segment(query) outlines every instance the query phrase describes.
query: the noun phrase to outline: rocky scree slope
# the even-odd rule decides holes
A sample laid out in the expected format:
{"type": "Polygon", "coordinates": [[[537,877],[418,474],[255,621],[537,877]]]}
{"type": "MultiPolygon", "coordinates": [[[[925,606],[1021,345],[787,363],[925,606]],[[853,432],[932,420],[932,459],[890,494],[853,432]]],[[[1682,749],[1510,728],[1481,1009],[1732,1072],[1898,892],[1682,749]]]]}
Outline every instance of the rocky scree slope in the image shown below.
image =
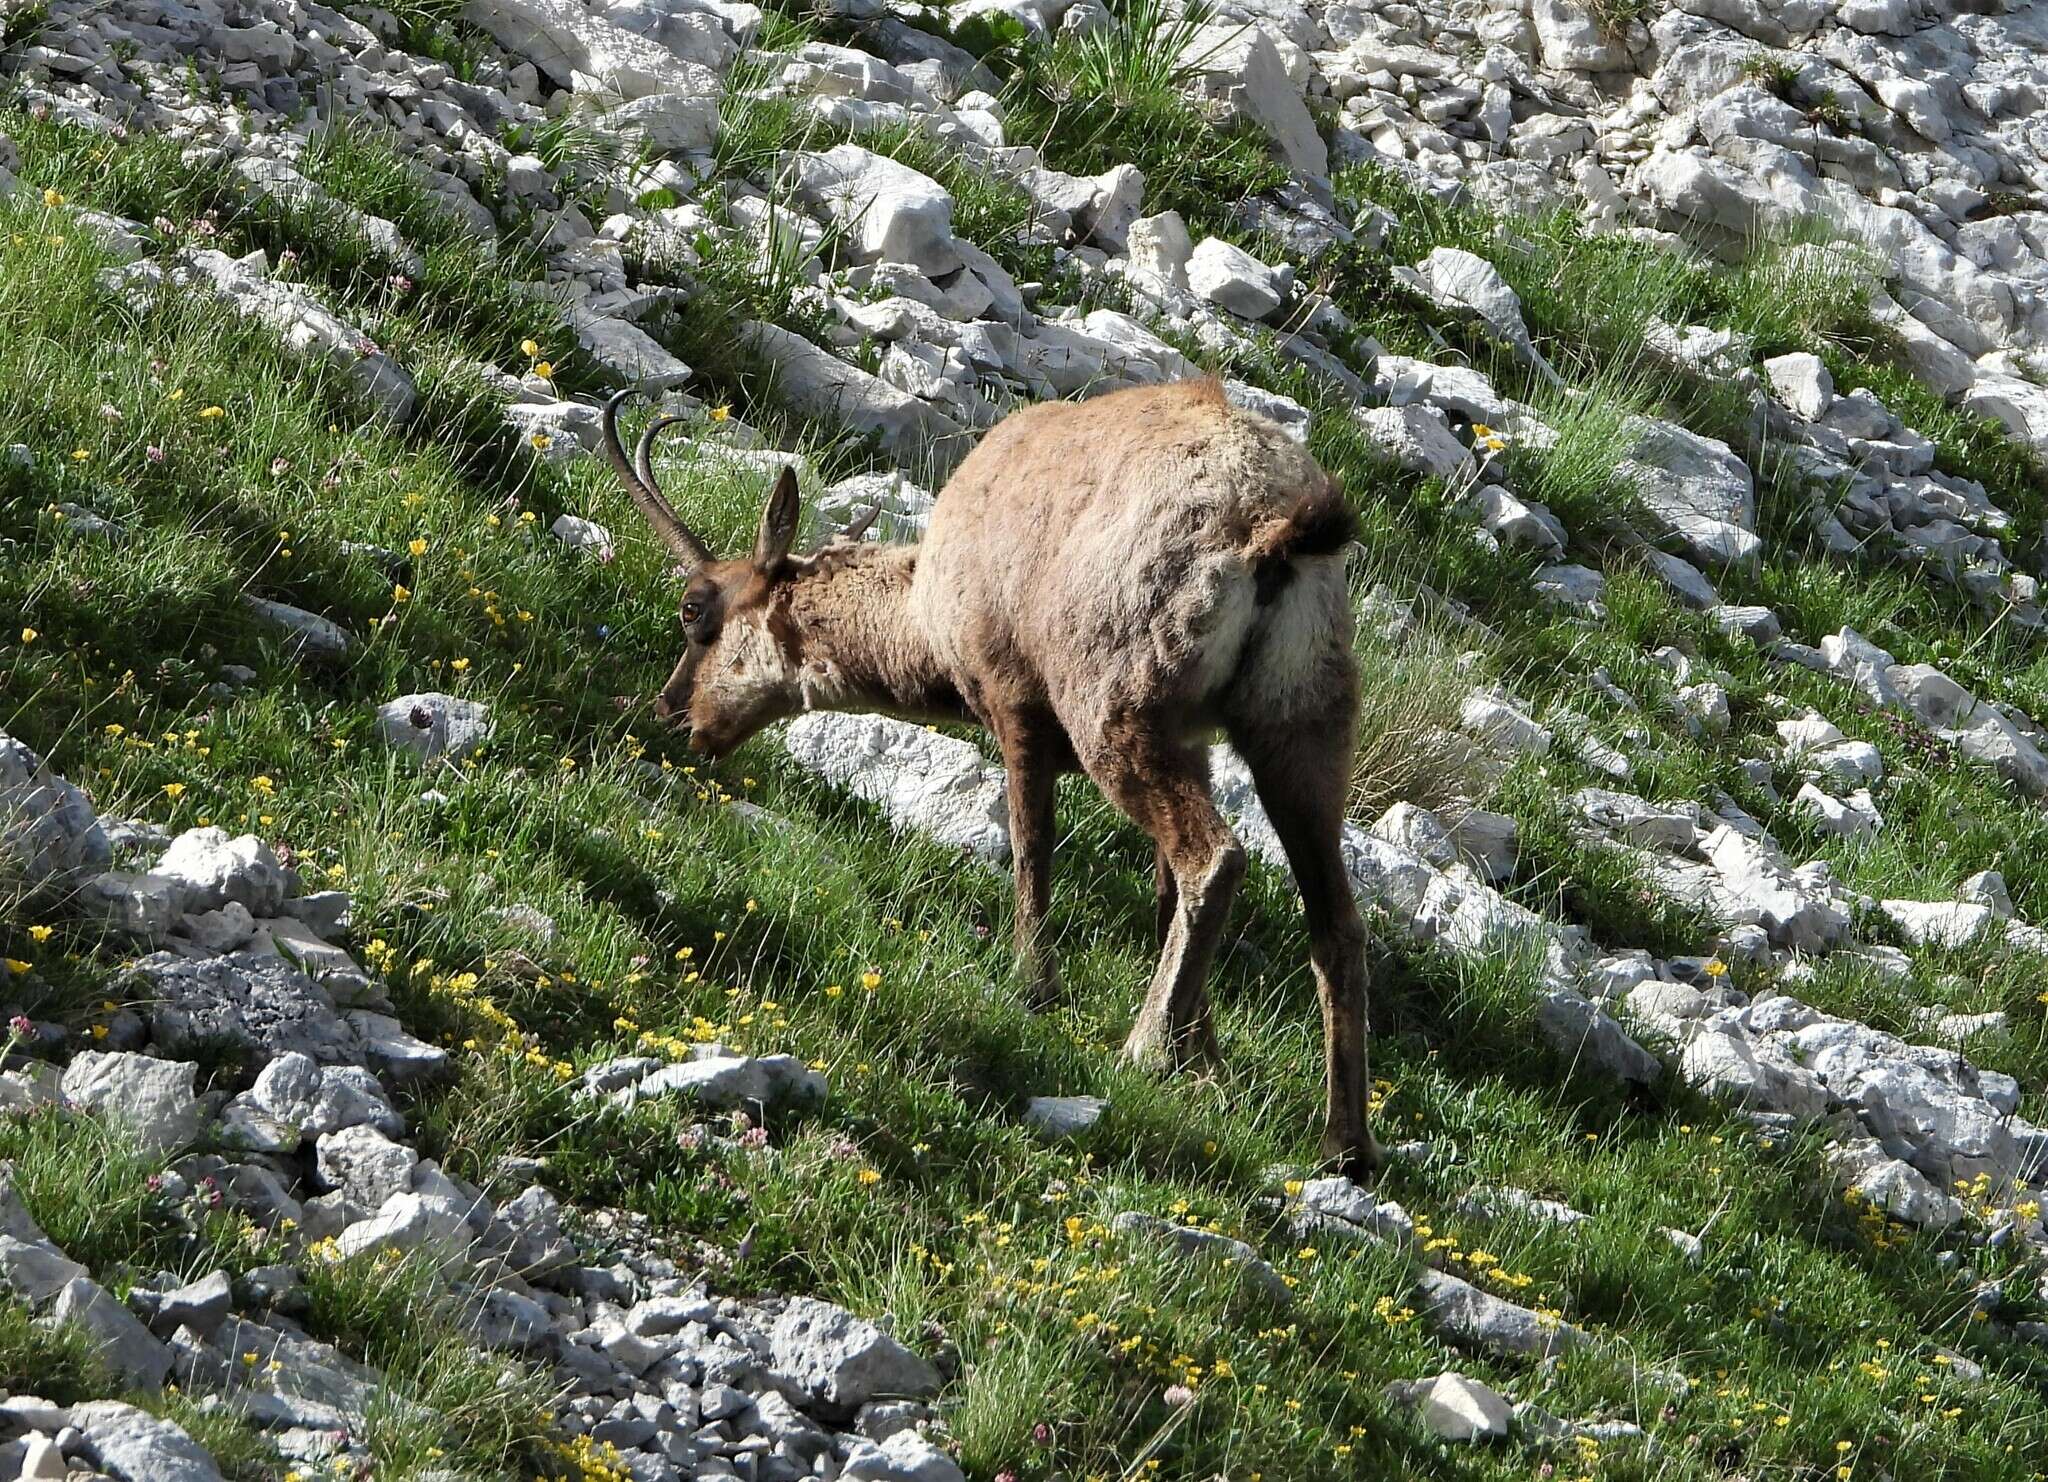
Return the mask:
{"type": "MultiPolygon", "coordinates": [[[[468,386],[505,470],[588,495],[546,523],[552,551],[606,567],[622,556],[592,459],[599,387],[636,384],[686,421],[656,467],[709,500],[809,451],[836,472],[815,506],[830,526],[879,501],[887,534],[913,535],[971,436],[1017,402],[1222,370],[1233,398],[1285,423],[1394,512],[1368,510],[1367,630],[1386,648],[1449,642],[1474,684],[1439,721],[1458,783],[1351,828],[1346,858],[1408,973],[1463,982],[1503,961],[1554,1060],[1637,1097],[1701,1094],[1762,1150],[1798,1146],[1874,1250],[1917,1239],[2002,1356],[2034,1341],[2043,1147],[2024,1079],[1962,1053],[1967,1040],[2038,1070],[2016,1042],[2045,947],[2021,855],[1976,842],[1902,868],[1886,838],[1941,812],[1929,776],[1987,815],[1984,838],[2023,843],[2048,779],[2039,726],[1969,653],[2024,655],[2039,620],[2040,273],[2039,17],[1863,5],[1596,15],[1573,8],[1230,7],[1196,21],[1082,3],[780,16],[743,4],[592,7],[478,0],[456,12],[55,4],[8,39],[22,141],[0,149],[15,220],[96,258],[95,293],[141,320],[179,303],[239,325],[395,439],[468,386]],[[1209,140],[1250,194],[1230,201],[1156,143],[1032,131],[1119,40],[1165,53],[1163,116],[1209,140]],[[48,182],[82,137],[109,153],[148,146],[202,212],[158,214],[48,182]],[[511,321],[479,330],[422,232],[455,233],[547,336],[515,359],[511,321]],[[1566,252],[1669,282],[1671,292],[1565,311],[1540,278],[1566,252]],[[1808,347],[1756,305],[1705,291],[1722,255],[1753,296],[1854,306],[1808,347]],[[361,202],[367,121],[406,182],[361,202]],[[1860,1009],[1930,986],[1941,996],[1885,1030],[1860,1009]],[[445,290],[458,328],[436,339],[410,306],[445,290]],[[301,273],[320,237],[345,242],[347,273],[301,273]],[[1422,533],[1425,586],[1390,558],[1422,533]],[[1574,484],[1590,449],[1616,478],[1574,484]],[[1857,606],[1857,583],[1913,600],[1857,606]]],[[[409,1031],[339,892],[311,892],[258,836],[120,824],[121,861],[84,795],[10,740],[8,838],[26,890],[136,959],[93,1047],[70,1054],[72,1028],[23,1018],[18,1047],[63,1063],[7,1073],[28,1119],[98,1114],[171,1163],[157,1193],[246,1214],[279,1261],[101,1287],[18,1208],[6,1279],[23,1302],[80,1327],[123,1385],[211,1395],[288,1459],[392,1464],[366,1441],[383,1377],[298,1323],[292,1294],[325,1269],[417,1268],[466,1333],[549,1379],[542,1455],[637,1476],[953,1476],[931,1399],[949,1376],[871,1322],[811,1298],[716,1298],[630,1219],[579,1224],[541,1184],[495,1198],[423,1157],[399,1108],[459,1073],[458,1057],[409,1031]],[[200,1095],[225,1045],[241,1074],[200,1095]]],[[[1628,1339],[1514,1300],[1517,1284],[1387,1196],[1283,1173],[1265,1181],[1271,1231],[1360,1253],[1380,1288],[1372,1322],[1556,1380],[1562,1356],[1628,1339]]],[[[778,738],[789,765],[874,806],[895,826],[996,865],[1007,856],[1001,773],[969,742],[882,720],[811,715],[778,738]]],[[[830,1097],[803,1057],[628,1035],[628,1054],[515,1052],[578,1104],[803,1117],[830,1097]]],[[[1657,1362],[1674,1409],[1621,1420],[1597,1385],[1511,1410],[1476,1377],[1394,1386],[1374,1403],[1430,1436],[1650,1453],[1688,1384],[1657,1362]]],[[[212,1467],[177,1425],[113,1403],[12,1405],[22,1467],[74,1462],[121,1477],[212,1467]]],[[[355,543],[391,590],[378,618],[247,593],[238,620],[307,674],[360,662],[410,598],[408,555],[355,543]]],[[[447,772],[420,800],[443,807],[506,716],[489,698],[431,689],[382,700],[374,741],[447,772]]],[[[1225,1266],[1243,1301],[1289,1306],[1302,1279],[1276,1248],[1129,1208],[1082,1237],[1225,1266]]],[[[1570,1204],[1484,1185],[1467,1191],[1470,1219],[1576,1229],[1570,1204]]],[[[1117,1098],[1040,1095],[1020,1111],[1045,1136],[1088,1136],[1117,1098]]],[[[1217,796],[1257,852],[1280,865],[1239,766],[1216,756],[1217,796]]],[[[21,481],[83,478],[92,451],[21,441],[10,456],[21,481]]],[[[72,539],[123,540],[119,510],[59,499],[40,515],[72,539]]],[[[1166,1364],[1168,1418],[1224,1375],[1166,1364]]],[[[1459,1179],[1447,1144],[1405,1145],[1418,1181],[1459,1179]]],[[[1931,1434],[1886,1439],[1997,1471],[1993,1458],[1931,1434]]],[[[1714,1221],[1639,1231],[1704,1258],[1714,1221]]],[[[1364,1427],[1317,1441],[1314,1465],[1344,1469],[1364,1427]]],[[[205,702],[232,707],[258,674],[224,671],[205,702]]],[[[788,821],[737,802],[746,829],[772,838],[788,821]]]]}

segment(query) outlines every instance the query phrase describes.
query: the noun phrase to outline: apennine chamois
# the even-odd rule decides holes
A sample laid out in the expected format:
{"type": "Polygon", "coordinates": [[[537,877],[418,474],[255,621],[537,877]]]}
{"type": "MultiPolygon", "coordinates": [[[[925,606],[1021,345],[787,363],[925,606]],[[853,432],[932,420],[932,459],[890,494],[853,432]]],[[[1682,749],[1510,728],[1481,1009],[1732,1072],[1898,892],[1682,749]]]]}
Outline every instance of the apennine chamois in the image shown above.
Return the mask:
{"type": "Polygon", "coordinates": [[[1205,745],[1219,731],[1243,754],[1303,897],[1327,1044],[1325,1159],[1354,1175],[1375,1167],[1378,1152],[1365,1120],[1367,939],[1339,853],[1359,690],[1342,556],[1355,522],[1335,481],[1275,424],[1230,406],[1212,379],[1020,409],[991,429],[945,485],[920,544],[861,542],[862,527],[806,556],[791,553],[800,518],[794,475],[784,470],[767,501],[751,554],[719,561],[658,490],[648,453],[666,418],[649,425],[629,461],[616,429],[622,393],[605,408],[604,450],[633,499],[689,572],[679,614],[687,647],[654,705],[660,718],[688,726],[692,748],[716,759],[774,721],[810,709],[881,712],[918,720],[975,720],[994,733],[1007,769],[1019,969],[1035,1002],[1051,999],[1058,979],[1045,936],[1057,774],[1078,769],[1155,841],[1160,959],[1124,1053],[1157,1068],[1196,1065],[1217,1055],[1204,983],[1246,856],[1211,800],[1205,745]]]}

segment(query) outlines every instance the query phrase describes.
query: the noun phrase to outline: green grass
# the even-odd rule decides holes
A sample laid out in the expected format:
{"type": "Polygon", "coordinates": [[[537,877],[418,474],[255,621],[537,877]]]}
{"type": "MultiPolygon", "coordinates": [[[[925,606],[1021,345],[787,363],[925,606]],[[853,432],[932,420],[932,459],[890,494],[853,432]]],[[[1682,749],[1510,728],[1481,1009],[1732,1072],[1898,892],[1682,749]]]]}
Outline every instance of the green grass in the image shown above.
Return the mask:
{"type": "MultiPolygon", "coordinates": [[[[566,1201],[640,1211],[680,1245],[752,1246],[725,1289],[815,1292],[894,1319],[909,1342],[962,1358],[943,1407],[971,1477],[1207,1476],[1524,1478],[1542,1462],[1608,1477],[2024,1476],[2048,1435],[2047,1360],[1969,1318],[1970,1285],[2018,1270],[2014,1251],[1971,1250],[1968,1276],[1943,1262],[1944,1243],[1871,1223],[1821,1192],[1816,1147],[1765,1138],[1669,1085],[1627,1096],[1529,1034],[1532,965],[1511,957],[1457,962],[1389,940],[1376,956],[1374,1070],[1382,1136],[1431,1140],[1439,1155],[1391,1169],[1382,1187],[1501,1291],[1595,1330],[1595,1346],[1548,1369],[1451,1353],[1408,1317],[1406,1276],[1390,1256],[1292,1240],[1269,1204],[1278,1180],[1312,1164],[1321,1049],[1296,902],[1271,871],[1254,873],[1214,984],[1228,1068],[1211,1082],[1154,1082],[1115,1054],[1153,957],[1149,844],[1078,783],[1061,792],[1054,925],[1071,999],[1034,1017],[1007,990],[1009,882],[925,841],[890,836],[872,812],[799,772],[767,737],[706,769],[653,723],[645,702],[673,658],[673,594],[625,499],[589,464],[546,466],[497,428],[460,362],[522,369],[533,337],[570,391],[599,388],[551,310],[503,287],[513,270],[440,221],[387,151],[352,134],[320,140],[306,169],[339,198],[400,222],[437,292],[404,296],[347,236],[233,198],[150,142],[112,143],[7,114],[29,188],[0,214],[1,422],[38,429],[35,468],[0,472],[4,629],[37,633],[0,656],[0,727],[46,752],[106,810],[181,828],[208,819],[289,842],[307,877],[355,892],[357,953],[388,975],[407,1025],[452,1049],[459,1075],[406,1107],[429,1156],[485,1185],[508,1154],[537,1157],[566,1201]],[[403,431],[374,424],[333,376],[283,356],[264,335],[172,299],[122,307],[92,286],[102,256],[38,196],[46,184],[89,206],[214,220],[223,250],[298,248],[298,272],[420,375],[424,409],[403,431]],[[628,1049],[710,1038],[819,1063],[833,1090],[823,1111],[771,1124],[765,1145],[696,1133],[683,1107],[597,1110],[567,1092],[575,1070],[628,1049]],[[1383,1385],[1454,1365],[1565,1415],[1636,1420],[1658,1446],[1452,1452],[1380,1397],[1383,1385]],[[1198,1218],[1255,1243],[1294,1284],[1284,1312],[1106,1231],[1122,1209],[1198,1218]],[[420,770],[373,739],[371,704],[428,687],[490,700],[499,730],[472,764],[420,770]],[[236,604],[246,590],[327,612],[358,639],[339,666],[295,666],[236,604]],[[1594,1213],[1577,1234],[1452,1213],[1473,1183],[1514,1183],[1594,1213]],[[1018,1121],[1027,1096],[1106,1094],[1112,1111],[1076,1145],[1046,1146],[1018,1121]],[[564,551],[539,533],[562,510],[598,517],[623,537],[609,566],[564,551]],[[128,527],[115,545],[71,535],[46,510],[59,499],[87,504],[128,527]],[[516,901],[547,911],[561,930],[543,949],[491,913],[516,901]],[[1992,1373],[1970,1389],[1929,1362],[1935,1344],[1963,1347],[1992,1373]],[[406,554],[405,600],[375,561],[341,548],[359,540],[406,554]],[[233,700],[206,691],[220,662],[252,663],[258,681],[233,700]],[[1706,1258],[1686,1263],[1656,1227],[1707,1230],[1706,1258]],[[743,796],[788,820],[787,833],[749,826],[725,802],[743,796]]],[[[1768,692],[1810,700],[1893,759],[1895,847],[1813,846],[1861,890],[1928,894],[1996,862],[2028,917],[2048,920],[2037,809],[1855,708],[1831,681],[1766,665],[1615,561],[1603,630],[1531,609],[1528,558],[1482,550],[1448,491],[1386,469],[1350,421],[1319,405],[1313,446],[1360,503],[1369,568],[1403,590],[1422,579],[1490,625],[1367,653],[1389,695],[1366,813],[1444,780],[1427,755],[1401,745],[1480,677],[1576,704],[1606,736],[1649,725],[1635,787],[1658,799],[1740,791],[1734,749],[1769,735],[1768,692]],[[1667,641],[1726,671],[1736,717],[1728,743],[1697,743],[1651,708],[1671,687],[1645,651],[1667,641]],[[1595,664],[1642,701],[1644,716],[1614,715],[1583,683],[1595,664]]],[[[1606,356],[1619,364],[1556,453],[1514,466],[1589,542],[1627,502],[1600,478],[1619,414],[1684,392],[1627,379],[1649,316],[1751,325],[1771,344],[1833,323],[1832,287],[1767,309],[1764,287],[1554,225],[1529,258],[1499,254],[1548,353],[1579,382],[1606,356]]],[[[452,1464],[480,1478],[538,1465],[534,1380],[471,1354],[415,1269],[316,1269],[310,1328],[388,1370],[440,1423],[370,1427],[381,1476],[452,1464]]],[[[1087,91],[1079,59],[1024,50],[1006,58],[1014,129],[1078,172],[1133,159],[1200,230],[1273,175],[1256,145],[1219,137],[1166,87],[1087,91]]],[[[83,1124],[47,1117],[0,1132],[30,1207],[72,1254],[101,1263],[226,1261],[231,1233],[195,1248],[148,1196],[144,1169],[83,1124]]],[[[1699,951],[1712,931],[1568,836],[1558,800],[1592,778],[1562,754],[1511,775],[1498,801],[1524,829],[1518,898],[1590,922],[1607,943],[1699,951]]],[[[1801,638],[1855,617],[1907,659],[1981,636],[1895,581],[1786,559],[1756,578],[1801,638]]],[[[2038,1085],[2048,1062],[2026,966],[1990,952],[1919,959],[1904,991],[1843,971],[1809,991],[1893,1025],[1964,974],[1967,1006],[2006,1006],[2015,1028],[1986,1054],[2038,1085]]],[[[9,918],[0,949],[32,964],[44,1014],[89,1037],[121,949],[64,926],[43,942],[9,918]]],[[[773,423],[772,387],[698,352],[761,287],[714,266],[701,308],[663,331],[748,418],[839,458],[829,434],[773,423]]],[[[0,1358],[51,1395],[104,1392],[76,1345],[0,1308],[0,1358]]],[[[671,478],[677,502],[717,546],[741,541],[758,510],[759,479],[696,466],[671,478]]],[[[1384,263],[1342,269],[1345,307],[1392,347],[1458,331],[1376,297],[1384,263]]],[[[1397,259],[1477,238],[1486,223],[1405,203],[1397,259]]],[[[1944,421],[1943,458],[2024,482],[2008,446],[1944,421]]],[[[795,124],[765,111],[733,143],[732,168],[760,158],[795,124]]],[[[1996,636],[1974,654],[2035,694],[2039,661],[1996,636]]],[[[979,229],[1000,229],[1013,200],[962,191],[979,229]]],[[[1852,324],[1828,353],[1861,366],[1852,324]]],[[[1295,395],[1301,380],[1242,366],[1295,395]]]]}

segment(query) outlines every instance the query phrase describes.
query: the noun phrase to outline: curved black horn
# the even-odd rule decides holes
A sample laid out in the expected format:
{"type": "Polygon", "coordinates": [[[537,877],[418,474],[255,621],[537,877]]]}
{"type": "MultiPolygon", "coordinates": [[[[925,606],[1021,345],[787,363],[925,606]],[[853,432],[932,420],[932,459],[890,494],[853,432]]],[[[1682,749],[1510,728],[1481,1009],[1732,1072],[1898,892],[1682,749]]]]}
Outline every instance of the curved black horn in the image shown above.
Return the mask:
{"type": "Polygon", "coordinates": [[[657,485],[651,462],[652,449],[660,433],[669,426],[687,420],[683,415],[670,413],[656,416],[643,430],[634,451],[634,463],[636,472],[642,481],[652,487],[657,485]]]}
{"type": "Polygon", "coordinates": [[[601,424],[603,452],[630,496],[664,544],[692,565],[702,565],[714,559],[708,546],[679,518],[651,476],[644,478],[627,454],[619,436],[617,424],[620,406],[636,392],[631,387],[612,394],[604,406],[601,424]]]}
{"type": "Polygon", "coordinates": [[[840,539],[851,542],[856,542],[862,539],[875,523],[882,511],[880,504],[874,504],[860,517],[841,534],[840,539]]]}

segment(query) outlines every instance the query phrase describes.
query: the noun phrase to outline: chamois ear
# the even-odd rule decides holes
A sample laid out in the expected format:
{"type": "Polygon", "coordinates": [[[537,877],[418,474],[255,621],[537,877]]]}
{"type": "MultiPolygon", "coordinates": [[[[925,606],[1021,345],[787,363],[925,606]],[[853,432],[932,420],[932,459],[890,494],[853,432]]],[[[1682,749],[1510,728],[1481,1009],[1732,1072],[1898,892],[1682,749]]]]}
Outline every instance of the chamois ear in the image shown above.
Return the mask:
{"type": "Polygon", "coordinates": [[[784,467],[764,507],[753,554],[753,563],[757,569],[765,572],[781,564],[788,556],[796,536],[800,513],[796,476],[792,469],[784,467]]]}

